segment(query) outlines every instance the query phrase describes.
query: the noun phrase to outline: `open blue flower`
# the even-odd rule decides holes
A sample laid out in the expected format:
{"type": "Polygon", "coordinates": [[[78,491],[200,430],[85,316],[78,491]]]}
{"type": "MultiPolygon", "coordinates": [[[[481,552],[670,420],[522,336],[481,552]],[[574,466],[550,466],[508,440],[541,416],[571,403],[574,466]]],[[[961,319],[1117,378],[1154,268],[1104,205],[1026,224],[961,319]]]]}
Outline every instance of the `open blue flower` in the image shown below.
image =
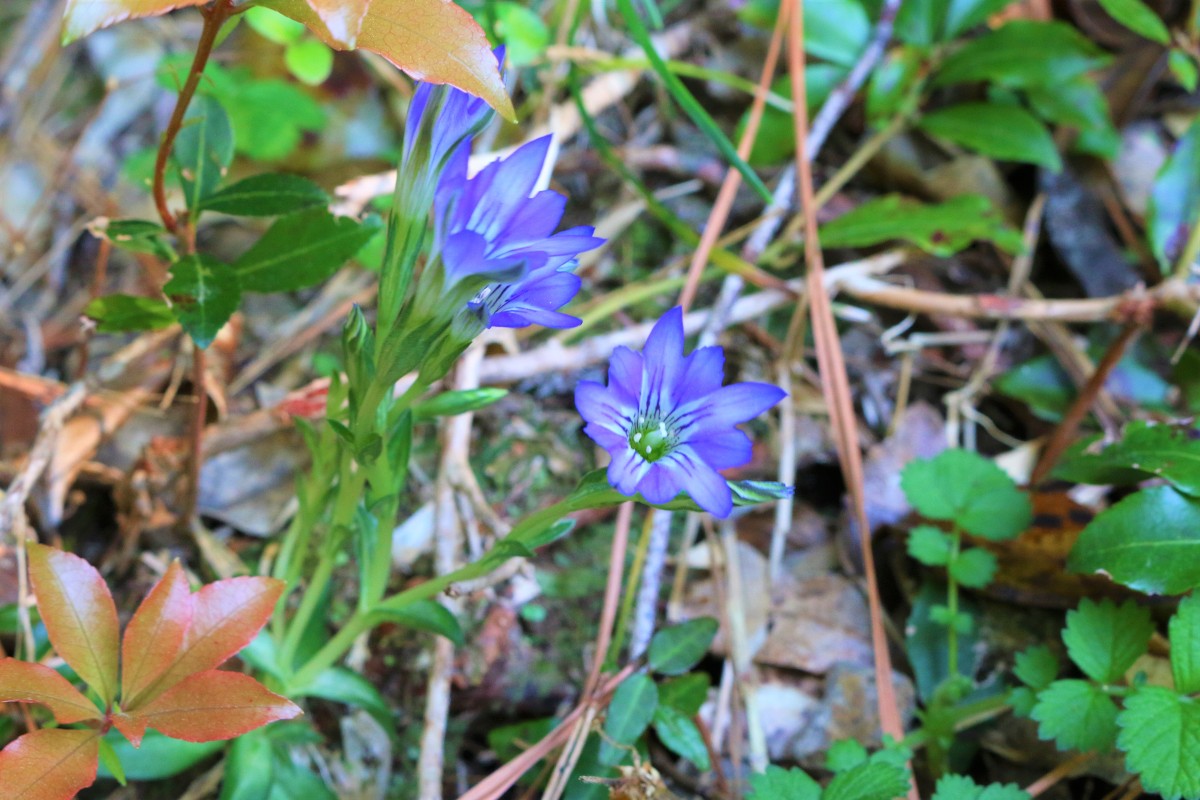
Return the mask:
{"type": "Polygon", "coordinates": [[[726,518],[732,510],[732,492],[718,470],[744,465],[751,460],[752,446],[748,436],[735,426],[757,416],[786,397],[784,391],[771,384],[746,382],[724,386],[724,353],[721,347],[704,347],[684,356],[683,312],[677,306],[657,321],[641,354],[624,347],[615,348],[610,364],[608,386],[587,380],[576,388],[576,406],[587,424],[583,432],[607,450],[612,458],[607,471],[609,483],[620,492],[630,497],[640,493],[649,504],[665,504],[684,491],[702,508],[717,517],[726,518]]]}
{"type": "MultiPolygon", "coordinates": [[[[523,145],[508,157],[488,165],[473,178],[467,177],[470,142],[466,140],[452,155],[442,175],[435,195],[434,252],[440,256],[444,270],[444,286],[448,289],[467,276],[490,275],[513,285],[514,292],[523,292],[526,302],[538,302],[538,308],[555,312],[566,300],[553,307],[541,304],[541,299],[557,300],[568,283],[578,289],[578,284],[556,276],[569,268],[579,254],[603,244],[590,226],[581,226],[555,233],[566,205],[566,197],[552,190],[535,191],[550,145],[549,135],[523,145]],[[531,285],[526,277],[538,279],[531,285]]],[[[514,326],[494,321],[492,325],[514,326]]]]}
{"type": "Polygon", "coordinates": [[[573,299],[580,289],[581,280],[570,271],[578,262],[572,261],[560,268],[545,266],[533,271],[516,283],[488,285],[468,306],[479,315],[487,327],[521,328],[533,325],[556,329],[573,328],[581,324],[581,320],[558,310],[573,299]]]}

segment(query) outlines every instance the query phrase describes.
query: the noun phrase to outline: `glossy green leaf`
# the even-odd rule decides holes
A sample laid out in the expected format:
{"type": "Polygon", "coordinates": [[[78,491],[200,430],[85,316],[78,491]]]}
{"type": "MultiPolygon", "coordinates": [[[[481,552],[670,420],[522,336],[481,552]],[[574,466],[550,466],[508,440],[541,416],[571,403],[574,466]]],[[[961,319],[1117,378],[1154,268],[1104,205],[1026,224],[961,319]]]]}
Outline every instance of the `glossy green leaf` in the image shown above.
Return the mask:
{"type": "Polygon", "coordinates": [[[173,154],[181,175],[187,207],[195,212],[201,208],[203,200],[215,191],[220,184],[232,160],[234,152],[234,135],[229,116],[218,99],[208,95],[198,95],[190,104],[185,121],[176,138],[173,154]]]}
{"type": "Polygon", "coordinates": [[[1160,17],[1141,0],[1099,0],[1101,7],[1112,17],[1123,26],[1143,37],[1162,44],[1167,44],[1170,39],[1170,33],[1160,17]]]}
{"type": "Polygon", "coordinates": [[[1057,677],[1060,667],[1058,660],[1052,651],[1045,645],[1038,645],[1016,654],[1013,674],[1026,685],[1034,689],[1040,690],[1049,686],[1057,677]]]}
{"type": "Polygon", "coordinates": [[[952,39],[974,27],[982,24],[993,15],[998,13],[1011,4],[1015,0],[949,0],[946,6],[942,31],[942,40],[948,40],[952,39]]]}
{"type": "Polygon", "coordinates": [[[952,541],[949,535],[943,531],[931,525],[920,525],[910,530],[907,545],[907,551],[909,555],[918,561],[928,566],[946,566],[949,562],[952,549],[952,541]]]}
{"type": "Polygon", "coordinates": [[[604,731],[609,740],[602,742],[600,757],[602,764],[611,765],[618,763],[627,755],[627,751],[614,746],[610,741],[619,745],[632,746],[651,723],[658,705],[658,690],[653,680],[642,674],[635,674],[626,679],[613,694],[604,723],[604,731]]]}
{"type": "Polygon", "coordinates": [[[1022,247],[1022,235],[1009,225],[988,199],[978,195],[964,195],[940,204],[927,204],[906,199],[898,195],[890,195],[869,201],[821,226],[820,236],[822,247],[866,247],[894,240],[907,241],[932,254],[947,257],[963,249],[978,240],[991,241],[1010,253],[1018,252],[1022,247]]]}
{"type": "Polygon", "coordinates": [[[1139,689],[1125,700],[1125,707],[1117,719],[1120,729],[1118,746],[1127,753],[1126,766],[1132,772],[1138,773],[1145,791],[1161,795],[1166,800],[1200,797],[1200,701],[1160,687],[1146,686],[1139,689]]]}
{"type": "Polygon", "coordinates": [[[910,462],[901,473],[901,485],[908,500],[918,512],[927,518],[952,522],[967,532],[995,541],[1014,538],[1027,528],[1032,519],[1032,509],[1028,498],[1005,472],[989,460],[973,452],[959,449],[949,449],[932,458],[910,462]]]}
{"type": "Polygon", "coordinates": [[[1118,605],[1107,599],[1100,602],[1084,599],[1076,610],[1068,612],[1062,638],[1070,657],[1083,672],[1097,682],[1110,683],[1118,681],[1140,656],[1146,653],[1154,627],[1148,609],[1128,601],[1118,605]]]}
{"type": "Polygon", "coordinates": [[[414,419],[420,420],[446,416],[452,416],[485,408],[504,398],[509,394],[508,390],[496,387],[484,387],[479,389],[446,391],[415,405],[412,410],[414,419]]]}
{"type": "Polygon", "coordinates": [[[667,675],[680,675],[691,669],[707,653],[718,630],[717,620],[707,617],[702,617],[659,630],[652,638],[648,652],[648,661],[651,668],[657,672],[667,675]]]}
{"type": "Polygon", "coordinates": [[[283,215],[327,205],[331,199],[320,186],[301,176],[283,173],[266,173],[242,180],[207,197],[202,204],[203,209],[234,215],[254,217],[283,215]]]}
{"type": "Polygon", "coordinates": [[[1180,49],[1172,49],[1169,54],[1168,65],[1171,73],[1178,83],[1188,92],[1194,92],[1200,82],[1200,70],[1195,59],[1185,51],[1180,49]]]}
{"type": "Polygon", "coordinates": [[[695,716],[706,700],[711,683],[707,674],[702,672],[694,672],[665,680],[659,684],[659,700],[661,705],[669,706],[690,717],[695,716]]]}
{"type": "Polygon", "coordinates": [[[1154,594],[1180,594],[1200,585],[1200,499],[1188,496],[1169,486],[1159,486],[1141,490],[1128,496],[1100,514],[1082,531],[1068,559],[1068,566],[1072,571],[1089,573],[1103,571],[1116,581],[1138,591],[1154,594]]]}
{"type": "Polygon", "coordinates": [[[95,298],[83,309],[83,315],[96,322],[96,330],[102,333],[114,333],[162,329],[175,323],[175,317],[166,303],[160,299],[119,294],[95,298]]]}
{"type": "Polygon", "coordinates": [[[1170,272],[1174,261],[1180,257],[1193,228],[1200,217],[1200,117],[1192,123],[1156,176],[1147,210],[1148,236],[1152,250],[1165,274],[1170,272]]]}
{"type": "Polygon", "coordinates": [[[1134,421],[1127,427],[1121,439],[1098,450],[1094,441],[1088,446],[1072,450],[1055,471],[1056,476],[1073,482],[1097,484],[1128,484],[1154,477],[1162,478],[1180,491],[1194,497],[1200,497],[1200,439],[1193,438],[1194,429],[1166,424],[1152,425],[1142,421],[1134,421]]]}
{"type": "Polygon", "coordinates": [[[304,38],[306,29],[302,24],[286,17],[268,8],[258,6],[247,9],[244,15],[246,21],[252,29],[272,42],[285,45],[294,43],[304,38]]]}
{"type": "Polygon", "coordinates": [[[966,82],[989,81],[1013,88],[1055,85],[1104,66],[1109,59],[1100,48],[1073,27],[1063,22],[1046,22],[1027,20],[1013,20],[992,32],[972,41],[948,57],[936,74],[935,85],[946,85],[966,82]]]}
{"type": "Polygon", "coordinates": [[[966,103],[931,112],[920,118],[917,125],[923,131],[993,158],[1036,164],[1056,172],[1061,169],[1061,160],[1052,136],[1042,123],[1026,111],[1016,106],[987,103],[966,103]]]}
{"type": "Polygon", "coordinates": [[[373,612],[382,620],[434,633],[445,637],[458,646],[462,646],[466,639],[457,618],[444,606],[432,600],[420,600],[400,608],[383,608],[373,612]]]}
{"type": "Polygon", "coordinates": [[[1200,692],[1200,596],[1194,595],[1181,600],[1169,624],[1169,638],[1171,643],[1170,658],[1175,688],[1179,692],[1189,694],[1200,692]]]}
{"type": "Polygon", "coordinates": [[[755,800],[821,800],[821,785],[798,767],[787,769],[774,765],[769,765],[764,773],[757,773],[750,776],[751,792],[749,796],[755,800]]]}
{"type": "Polygon", "coordinates": [[[1039,694],[1031,716],[1039,725],[1038,734],[1043,739],[1055,741],[1059,749],[1076,749],[1102,752],[1112,748],[1116,740],[1118,710],[1112,699],[1093,683],[1080,680],[1061,680],[1053,683],[1039,694]]]}
{"type": "Polygon", "coordinates": [[[323,208],[314,208],[280,218],[233,266],[245,291],[262,292],[292,291],[314,285],[326,279],[345,263],[381,229],[375,217],[362,224],[348,217],[336,217],[323,208]]]}
{"type": "Polygon", "coordinates": [[[695,767],[703,772],[711,768],[710,758],[703,736],[692,719],[674,708],[660,703],[656,709],[653,720],[653,728],[660,741],[671,751],[691,762],[695,767]]]}
{"type": "Polygon", "coordinates": [[[170,267],[171,278],[162,289],[171,304],[173,314],[198,347],[204,349],[208,347],[221,329],[237,309],[241,300],[241,288],[238,275],[231,266],[205,254],[186,256],[170,267]]]}

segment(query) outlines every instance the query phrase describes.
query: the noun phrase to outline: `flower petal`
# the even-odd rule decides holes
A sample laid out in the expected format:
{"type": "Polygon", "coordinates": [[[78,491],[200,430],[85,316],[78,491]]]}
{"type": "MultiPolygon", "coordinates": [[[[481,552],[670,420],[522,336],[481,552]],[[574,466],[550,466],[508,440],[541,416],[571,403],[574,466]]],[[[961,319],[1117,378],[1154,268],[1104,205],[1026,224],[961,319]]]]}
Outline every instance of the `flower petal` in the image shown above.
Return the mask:
{"type": "Polygon", "coordinates": [[[678,471],[680,481],[691,498],[703,509],[717,518],[727,518],[733,509],[732,493],[725,479],[700,459],[688,445],[678,447],[662,460],[670,462],[672,468],[678,471]]]}
{"type": "Polygon", "coordinates": [[[664,459],[650,465],[645,475],[640,481],[637,486],[638,491],[648,504],[661,505],[669,502],[686,488],[674,464],[669,463],[664,459]]]}
{"type": "Polygon", "coordinates": [[[615,432],[627,434],[631,423],[630,419],[635,409],[621,402],[622,396],[620,392],[614,391],[594,381],[582,381],[576,386],[575,397],[576,407],[582,417],[586,422],[604,427],[615,432]]]}
{"type": "Polygon", "coordinates": [[[467,226],[483,235],[490,241],[496,241],[509,226],[509,222],[529,199],[540,176],[552,136],[547,135],[522,146],[506,158],[488,165],[472,180],[487,188],[486,194],[473,207],[467,226]]]}
{"type": "Polygon", "coordinates": [[[613,453],[613,458],[608,467],[607,472],[609,483],[621,493],[631,497],[638,493],[638,486],[642,479],[652,465],[626,445],[626,448],[613,453]]]}
{"type": "Polygon", "coordinates": [[[634,398],[640,397],[643,377],[644,364],[643,357],[629,348],[623,346],[619,346],[614,349],[610,362],[608,377],[610,385],[616,386],[634,398]]]}
{"type": "Polygon", "coordinates": [[[684,360],[680,382],[680,391],[675,400],[680,407],[704,398],[720,389],[724,381],[724,349],[718,346],[698,348],[684,360]]]}
{"type": "Polygon", "coordinates": [[[718,470],[741,466],[749,462],[752,457],[752,442],[744,432],[736,428],[727,431],[706,433],[699,437],[687,439],[686,443],[704,462],[714,469],[718,470]]]}
{"type": "Polygon", "coordinates": [[[681,307],[675,307],[662,316],[653,328],[643,350],[646,375],[646,380],[643,385],[640,407],[652,414],[659,410],[669,411],[673,408],[672,397],[683,360],[684,334],[682,321],[683,316],[681,307]]]}
{"type": "Polygon", "coordinates": [[[756,417],[783,399],[787,394],[774,384],[743,382],[724,387],[681,408],[676,420],[689,439],[695,438],[696,434],[727,429],[756,417]]]}

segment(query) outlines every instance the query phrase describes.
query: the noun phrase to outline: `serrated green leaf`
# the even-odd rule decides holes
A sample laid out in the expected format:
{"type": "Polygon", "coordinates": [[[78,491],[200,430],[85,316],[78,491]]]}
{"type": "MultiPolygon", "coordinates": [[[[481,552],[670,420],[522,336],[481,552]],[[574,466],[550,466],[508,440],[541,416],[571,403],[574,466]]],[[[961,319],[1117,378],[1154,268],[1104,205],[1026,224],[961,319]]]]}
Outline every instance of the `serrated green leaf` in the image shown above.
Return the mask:
{"type": "Polygon", "coordinates": [[[919,119],[917,125],[921,130],[987,156],[1002,160],[1032,163],[1056,172],[1062,168],[1061,160],[1052,136],[1042,123],[1020,107],[993,103],[964,103],[929,113],[919,119]]]}
{"type": "Polygon", "coordinates": [[[865,747],[858,741],[851,739],[843,739],[832,742],[826,753],[826,768],[833,772],[842,772],[858,766],[868,761],[869,755],[865,747]]]}
{"type": "Polygon", "coordinates": [[[786,769],[770,764],[765,772],[755,774],[750,777],[751,792],[749,796],[756,800],[821,800],[821,785],[797,767],[786,769]]]}
{"type": "Polygon", "coordinates": [[[172,312],[199,348],[206,349],[220,330],[238,308],[241,298],[241,289],[236,272],[228,265],[210,256],[203,254],[188,256],[176,262],[170,269],[171,278],[162,289],[171,304],[172,312]]]}
{"type": "Polygon", "coordinates": [[[1140,0],[1099,0],[1101,7],[1114,19],[1125,27],[1143,37],[1162,44],[1167,44],[1170,39],[1169,31],[1158,15],[1140,0]]]}
{"type": "Polygon", "coordinates": [[[672,707],[660,703],[654,712],[653,727],[659,739],[669,750],[686,759],[703,772],[712,768],[707,748],[703,736],[691,718],[672,707]]]}
{"type": "Polygon", "coordinates": [[[1109,60],[1102,50],[1067,23],[1024,20],[1013,20],[992,32],[972,41],[947,58],[935,78],[935,85],[946,85],[965,82],[990,81],[1012,88],[1055,85],[1104,66],[1109,60]]]}
{"type": "Polygon", "coordinates": [[[952,578],[963,586],[976,589],[985,587],[989,584],[995,575],[998,566],[996,558],[993,554],[980,548],[973,548],[961,552],[955,560],[949,564],[949,573],[952,578]]]}
{"type": "Polygon", "coordinates": [[[1088,751],[1107,751],[1115,744],[1117,735],[1117,708],[1112,699],[1093,683],[1080,680],[1059,680],[1038,694],[1037,703],[1030,716],[1039,723],[1038,735],[1043,739],[1055,741],[1059,749],[1078,749],[1088,751]]]}
{"type": "Polygon", "coordinates": [[[953,522],[967,532],[995,541],[1014,538],[1027,528],[1032,519],[1031,505],[1027,497],[1003,470],[978,454],[960,449],[950,449],[933,458],[912,461],[902,471],[901,484],[907,498],[917,511],[927,518],[953,522]]]}
{"type": "Polygon", "coordinates": [[[696,715],[707,698],[710,682],[708,675],[702,672],[694,672],[666,680],[659,684],[659,698],[660,704],[674,708],[687,716],[691,717],[696,715]]]}
{"type": "Polygon", "coordinates": [[[175,318],[169,306],[161,299],[117,294],[94,299],[83,309],[83,315],[95,321],[99,332],[104,333],[155,330],[174,324],[175,318]]]}
{"type": "Polygon", "coordinates": [[[986,786],[979,786],[970,777],[959,775],[944,775],[938,781],[932,800],[1029,800],[1030,795],[1015,784],[993,784],[986,786]]]}
{"type": "Polygon", "coordinates": [[[1176,144],[1174,150],[1160,169],[1155,179],[1147,209],[1147,227],[1151,248],[1165,275],[1170,272],[1175,259],[1179,258],[1194,226],[1200,217],[1200,118],[1196,118],[1176,144]]]}
{"type": "Polygon", "coordinates": [[[1193,595],[1181,600],[1169,624],[1169,637],[1171,645],[1170,656],[1175,690],[1185,694],[1192,694],[1200,692],[1200,596],[1193,595]]]}
{"type": "Polygon", "coordinates": [[[1055,472],[1056,476],[1073,482],[1099,484],[1127,484],[1153,477],[1161,478],[1188,495],[1200,497],[1200,439],[1193,438],[1194,429],[1166,424],[1153,425],[1136,420],[1127,427],[1121,439],[1096,452],[1094,445],[1070,451],[1055,472]]]}
{"type": "Polygon", "coordinates": [[[233,264],[245,291],[262,292],[292,291],[319,283],[331,275],[348,260],[380,230],[380,223],[375,219],[362,223],[346,217],[336,217],[323,208],[314,208],[280,218],[268,229],[267,233],[233,264]]]}
{"type": "Polygon", "coordinates": [[[939,204],[926,204],[906,199],[899,195],[890,195],[868,201],[857,208],[823,225],[819,234],[823,247],[865,247],[893,240],[907,241],[932,254],[947,257],[963,249],[978,240],[995,242],[999,247],[1013,254],[1022,248],[1022,235],[1009,225],[988,199],[977,195],[963,195],[939,204]]]}
{"type": "Polygon", "coordinates": [[[1150,638],[1155,630],[1148,609],[1128,601],[1119,606],[1107,598],[1099,603],[1085,598],[1075,610],[1068,612],[1062,637],[1071,659],[1086,675],[1101,683],[1110,683],[1120,680],[1137,659],[1147,651],[1150,638]]]}
{"type": "Polygon", "coordinates": [[[893,764],[876,761],[871,761],[837,774],[826,787],[822,795],[822,800],[893,800],[907,796],[910,786],[910,777],[904,769],[893,764]]]}
{"type": "Polygon", "coordinates": [[[648,663],[654,671],[667,675],[680,675],[691,669],[707,652],[717,632],[719,626],[716,620],[708,617],[702,617],[659,630],[652,638],[648,652],[648,663]]]}
{"type": "Polygon", "coordinates": [[[180,171],[187,207],[194,212],[200,210],[203,200],[215,191],[221,182],[234,154],[234,133],[227,111],[215,97],[200,95],[193,99],[186,116],[184,124],[176,137],[173,154],[180,171]]]}
{"type": "Polygon", "coordinates": [[[1068,567],[1071,571],[1088,573],[1103,571],[1116,581],[1135,590],[1152,594],[1180,594],[1200,585],[1200,499],[1183,494],[1171,486],[1157,486],[1135,492],[1099,514],[1081,533],[1068,558],[1068,567]]]}
{"type": "Polygon", "coordinates": [[[1046,645],[1038,645],[1016,654],[1013,674],[1025,684],[1034,689],[1040,690],[1046,688],[1057,678],[1060,667],[1057,657],[1046,645]]]}
{"type": "Polygon", "coordinates": [[[910,530],[907,545],[907,551],[909,555],[918,561],[928,566],[945,566],[949,561],[952,549],[952,542],[950,536],[941,530],[931,525],[920,525],[910,530]]]}
{"type": "Polygon", "coordinates": [[[1200,704],[1195,699],[1181,696],[1168,689],[1150,686],[1141,688],[1125,700],[1125,707],[1118,719],[1120,730],[1118,746],[1125,751],[1127,768],[1140,775],[1143,788],[1148,792],[1160,794],[1166,800],[1200,797],[1200,704]]]}
{"type": "Polygon", "coordinates": [[[254,217],[283,215],[329,204],[329,196],[321,187],[306,178],[286,173],[267,173],[246,178],[207,197],[200,206],[204,209],[233,215],[254,217]]]}
{"type": "MultiPolygon", "coordinates": [[[[658,690],[652,679],[642,674],[635,674],[624,681],[613,694],[604,723],[604,731],[610,741],[620,745],[631,746],[647,728],[653,718],[658,705],[658,690]]],[[[600,762],[609,766],[616,764],[626,755],[626,751],[614,746],[608,740],[601,743],[600,762]]]]}

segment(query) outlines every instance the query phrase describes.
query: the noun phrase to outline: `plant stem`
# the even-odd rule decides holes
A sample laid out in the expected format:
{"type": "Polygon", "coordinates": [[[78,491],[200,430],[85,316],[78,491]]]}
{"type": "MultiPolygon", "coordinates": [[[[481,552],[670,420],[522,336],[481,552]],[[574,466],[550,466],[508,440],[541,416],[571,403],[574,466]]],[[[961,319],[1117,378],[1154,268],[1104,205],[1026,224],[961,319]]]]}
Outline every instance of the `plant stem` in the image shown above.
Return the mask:
{"type": "MultiPolygon", "coordinates": [[[[959,591],[958,583],[948,571],[947,602],[948,616],[947,649],[947,670],[951,678],[955,677],[959,674],[958,663],[958,629],[959,591]]],[[[960,555],[962,534],[956,525],[952,534],[952,547],[948,564],[951,569],[960,555]]]]}
{"type": "Polygon", "coordinates": [[[193,373],[192,380],[195,399],[191,427],[191,450],[188,462],[184,501],[181,508],[178,524],[181,531],[188,531],[197,511],[200,476],[203,460],[202,452],[204,431],[207,417],[207,374],[206,351],[193,343],[193,373]]]}
{"type": "Polygon", "coordinates": [[[1192,269],[1200,256],[1200,219],[1196,219],[1193,223],[1187,242],[1175,265],[1174,277],[1184,282],[1190,277],[1192,269]]]}

